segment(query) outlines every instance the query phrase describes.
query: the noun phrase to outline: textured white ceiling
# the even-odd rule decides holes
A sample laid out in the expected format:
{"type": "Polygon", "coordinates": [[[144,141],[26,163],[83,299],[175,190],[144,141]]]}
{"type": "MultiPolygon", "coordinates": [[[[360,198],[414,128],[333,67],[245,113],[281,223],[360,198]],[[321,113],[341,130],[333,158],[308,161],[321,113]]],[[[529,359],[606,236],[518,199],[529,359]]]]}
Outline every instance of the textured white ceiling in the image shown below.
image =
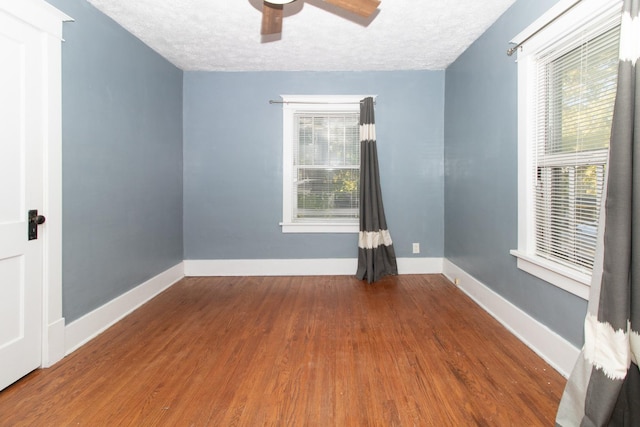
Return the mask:
{"type": "Polygon", "coordinates": [[[271,70],[294,71],[308,70],[317,71],[410,70],[443,70],[451,63],[500,16],[516,0],[383,0],[373,19],[364,20],[318,0],[298,0],[284,7],[283,31],[280,40],[266,42],[260,37],[261,0],[87,0],[178,67],[185,70],[230,71],[264,71],[271,70]]]}

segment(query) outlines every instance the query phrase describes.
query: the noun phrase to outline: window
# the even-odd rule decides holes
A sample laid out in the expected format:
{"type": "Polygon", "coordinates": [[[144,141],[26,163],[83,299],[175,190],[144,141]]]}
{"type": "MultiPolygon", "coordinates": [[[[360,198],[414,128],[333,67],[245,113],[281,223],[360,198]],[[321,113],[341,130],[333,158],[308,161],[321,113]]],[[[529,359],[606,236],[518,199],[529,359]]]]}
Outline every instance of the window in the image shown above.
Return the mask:
{"type": "Polygon", "coordinates": [[[283,96],[283,232],[358,232],[359,200],[360,145],[359,136],[359,101],[366,96],[283,96]]]}
{"type": "Polygon", "coordinates": [[[596,240],[617,81],[620,3],[616,1],[595,1],[585,0],[531,38],[518,55],[519,115],[519,221],[518,250],[512,252],[518,259],[518,267],[587,299],[596,246],[596,240]]]}

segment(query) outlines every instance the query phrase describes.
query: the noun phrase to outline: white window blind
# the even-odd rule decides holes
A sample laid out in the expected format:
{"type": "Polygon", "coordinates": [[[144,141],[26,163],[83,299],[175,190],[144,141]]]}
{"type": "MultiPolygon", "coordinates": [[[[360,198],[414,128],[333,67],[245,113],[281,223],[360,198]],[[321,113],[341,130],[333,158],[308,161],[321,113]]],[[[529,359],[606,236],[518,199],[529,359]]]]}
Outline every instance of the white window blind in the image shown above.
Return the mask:
{"type": "Polygon", "coordinates": [[[307,111],[294,114],[293,171],[291,213],[292,222],[356,222],[359,215],[359,179],[360,161],[359,114],[351,112],[338,112],[330,113],[319,111],[307,111]]]}
{"type": "Polygon", "coordinates": [[[562,48],[545,52],[537,61],[535,132],[533,151],[533,181],[535,185],[535,254],[590,275],[593,266],[599,213],[602,197],[606,163],[617,80],[619,27],[609,27],[583,34],[577,46],[562,44],[562,48]]]}

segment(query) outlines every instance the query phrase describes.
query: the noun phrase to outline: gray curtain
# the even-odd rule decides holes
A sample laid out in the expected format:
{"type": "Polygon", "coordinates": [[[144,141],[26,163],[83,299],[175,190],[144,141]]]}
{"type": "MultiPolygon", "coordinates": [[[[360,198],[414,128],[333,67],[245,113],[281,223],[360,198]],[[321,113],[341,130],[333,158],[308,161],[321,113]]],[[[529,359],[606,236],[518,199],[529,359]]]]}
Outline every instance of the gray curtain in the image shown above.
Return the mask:
{"type": "Polygon", "coordinates": [[[558,410],[556,425],[565,426],[640,426],[640,375],[638,364],[640,356],[640,228],[640,95],[638,91],[639,75],[635,67],[639,55],[640,27],[638,20],[639,0],[624,0],[621,30],[619,74],[608,161],[605,205],[601,212],[600,229],[588,311],[585,322],[585,344],[567,384],[558,410]]]}
{"type": "Polygon", "coordinates": [[[370,283],[378,280],[385,275],[397,275],[397,266],[395,253],[385,217],[380,184],[375,131],[374,108],[373,98],[368,97],[360,102],[360,133],[361,153],[360,176],[360,221],[358,251],[358,265],[356,276],[361,280],[365,279],[370,283]]]}

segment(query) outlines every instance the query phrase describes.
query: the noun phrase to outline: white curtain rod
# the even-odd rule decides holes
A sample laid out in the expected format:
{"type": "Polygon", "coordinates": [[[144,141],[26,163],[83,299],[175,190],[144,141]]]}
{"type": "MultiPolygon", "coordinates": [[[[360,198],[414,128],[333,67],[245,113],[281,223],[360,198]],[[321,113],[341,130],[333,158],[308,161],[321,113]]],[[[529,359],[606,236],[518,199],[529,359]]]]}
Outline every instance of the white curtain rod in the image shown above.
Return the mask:
{"type": "Polygon", "coordinates": [[[523,40],[519,42],[514,46],[509,48],[506,52],[508,56],[512,56],[515,51],[530,39],[544,29],[554,22],[569,11],[575,7],[582,0],[577,0],[552,19],[546,23],[529,35],[523,40]]]}
{"type": "MultiPolygon", "coordinates": [[[[342,102],[332,102],[310,101],[287,101],[269,100],[269,104],[360,104],[364,101],[342,102]]],[[[376,103],[375,99],[374,101],[374,105],[376,103]]]]}

